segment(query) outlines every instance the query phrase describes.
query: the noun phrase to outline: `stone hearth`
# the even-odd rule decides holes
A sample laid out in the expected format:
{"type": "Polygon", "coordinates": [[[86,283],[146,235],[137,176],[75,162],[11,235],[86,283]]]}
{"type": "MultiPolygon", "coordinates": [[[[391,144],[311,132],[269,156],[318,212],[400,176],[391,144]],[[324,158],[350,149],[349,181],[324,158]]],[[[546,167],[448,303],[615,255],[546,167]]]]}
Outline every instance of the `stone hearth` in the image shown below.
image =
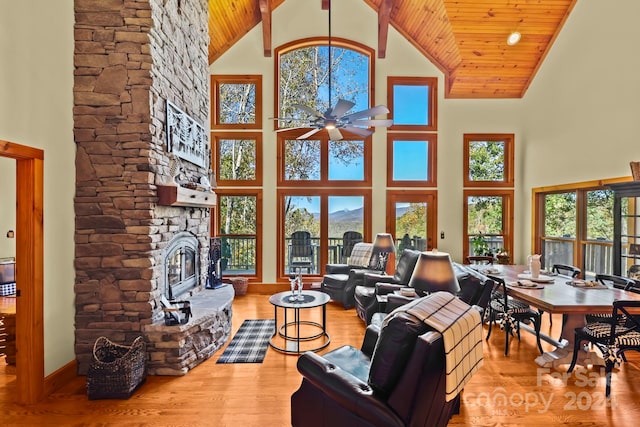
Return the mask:
{"type": "Polygon", "coordinates": [[[162,321],[142,327],[147,340],[147,350],[149,357],[148,374],[153,375],[184,375],[191,369],[210,357],[229,339],[231,330],[232,306],[234,291],[232,285],[226,285],[214,290],[203,290],[188,298],[193,315],[189,322],[183,325],[167,326],[162,321]]]}

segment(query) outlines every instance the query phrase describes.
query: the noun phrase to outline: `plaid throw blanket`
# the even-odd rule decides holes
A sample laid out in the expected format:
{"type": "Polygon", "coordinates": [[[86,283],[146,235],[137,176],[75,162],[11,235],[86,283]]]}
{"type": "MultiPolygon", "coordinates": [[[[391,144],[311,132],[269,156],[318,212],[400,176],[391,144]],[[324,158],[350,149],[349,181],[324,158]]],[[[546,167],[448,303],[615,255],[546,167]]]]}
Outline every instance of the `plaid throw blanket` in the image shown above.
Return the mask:
{"type": "Polygon", "coordinates": [[[443,335],[446,363],[446,401],[450,401],[458,395],[474,373],[482,366],[483,360],[482,335],[482,324],[479,312],[455,296],[447,292],[437,292],[423,299],[421,303],[413,306],[405,311],[415,316],[426,324],[432,327],[443,335]]]}
{"type": "Polygon", "coordinates": [[[349,260],[349,265],[352,267],[362,268],[366,268],[369,264],[373,249],[373,244],[366,242],[360,242],[355,244],[352,250],[349,260]]]}

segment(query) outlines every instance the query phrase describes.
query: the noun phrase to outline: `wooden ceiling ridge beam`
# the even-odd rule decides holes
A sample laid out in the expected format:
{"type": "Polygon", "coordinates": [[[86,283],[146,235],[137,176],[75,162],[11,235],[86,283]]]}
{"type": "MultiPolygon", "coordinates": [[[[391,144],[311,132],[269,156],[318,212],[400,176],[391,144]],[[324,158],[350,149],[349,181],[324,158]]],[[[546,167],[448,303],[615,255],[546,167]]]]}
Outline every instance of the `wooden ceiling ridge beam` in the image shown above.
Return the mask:
{"type": "Polygon", "coordinates": [[[258,5],[261,13],[262,27],[263,37],[263,41],[264,57],[271,57],[272,53],[271,45],[272,43],[272,26],[271,15],[272,11],[268,0],[258,0],[258,5]]]}
{"type": "Polygon", "coordinates": [[[387,45],[388,33],[390,23],[390,19],[391,11],[393,7],[394,0],[382,0],[378,12],[378,58],[385,58],[387,45]]]}

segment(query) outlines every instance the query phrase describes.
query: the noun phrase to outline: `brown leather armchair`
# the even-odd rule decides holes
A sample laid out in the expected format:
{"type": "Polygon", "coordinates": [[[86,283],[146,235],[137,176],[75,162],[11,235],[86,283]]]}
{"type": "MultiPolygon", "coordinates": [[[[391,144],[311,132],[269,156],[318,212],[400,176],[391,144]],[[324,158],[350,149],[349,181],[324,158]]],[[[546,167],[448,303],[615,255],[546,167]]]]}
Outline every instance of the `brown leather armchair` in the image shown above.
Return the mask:
{"type": "Polygon", "coordinates": [[[333,301],[342,303],[345,309],[351,309],[354,305],[354,296],[355,288],[362,280],[366,272],[375,273],[381,273],[374,268],[376,257],[373,251],[373,243],[361,242],[355,244],[349,259],[349,264],[327,264],[325,268],[326,273],[321,284],[321,290],[329,295],[333,301]]]}
{"type": "Polygon", "coordinates": [[[311,352],[304,353],[298,360],[297,367],[303,378],[300,388],[291,396],[291,418],[293,427],[325,427],[446,426],[451,416],[459,412],[460,394],[447,402],[445,396],[445,356],[442,335],[407,312],[398,310],[389,316],[381,329],[374,325],[368,326],[361,349],[350,346],[343,346],[322,356],[311,352]]]}

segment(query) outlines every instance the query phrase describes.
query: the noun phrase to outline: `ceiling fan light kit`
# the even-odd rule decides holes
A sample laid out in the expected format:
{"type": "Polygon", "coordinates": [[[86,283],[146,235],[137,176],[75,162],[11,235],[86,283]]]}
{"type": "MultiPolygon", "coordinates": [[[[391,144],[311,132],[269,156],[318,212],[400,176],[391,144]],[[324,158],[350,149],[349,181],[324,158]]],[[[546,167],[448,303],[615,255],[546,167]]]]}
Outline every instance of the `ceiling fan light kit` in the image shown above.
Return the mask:
{"type": "MultiPolygon", "coordinates": [[[[331,69],[332,63],[331,38],[331,0],[328,0],[328,7],[328,68],[328,91],[329,107],[323,114],[306,105],[296,104],[291,106],[307,114],[307,125],[298,127],[278,129],[276,132],[288,131],[294,129],[300,129],[313,128],[295,139],[299,140],[308,138],[323,129],[327,130],[331,140],[339,140],[344,139],[340,129],[344,130],[362,137],[367,137],[375,132],[370,127],[388,127],[393,125],[393,119],[374,119],[375,116],[389,113],[389,109],[385,105],[380,105],[364,110],[347,114],[355,105],[355,103],[341,98],[332,109],[332,73],[331,69]]],[[[291,121],[293,118],[273,118],[279,121],[291,121]]]]}

